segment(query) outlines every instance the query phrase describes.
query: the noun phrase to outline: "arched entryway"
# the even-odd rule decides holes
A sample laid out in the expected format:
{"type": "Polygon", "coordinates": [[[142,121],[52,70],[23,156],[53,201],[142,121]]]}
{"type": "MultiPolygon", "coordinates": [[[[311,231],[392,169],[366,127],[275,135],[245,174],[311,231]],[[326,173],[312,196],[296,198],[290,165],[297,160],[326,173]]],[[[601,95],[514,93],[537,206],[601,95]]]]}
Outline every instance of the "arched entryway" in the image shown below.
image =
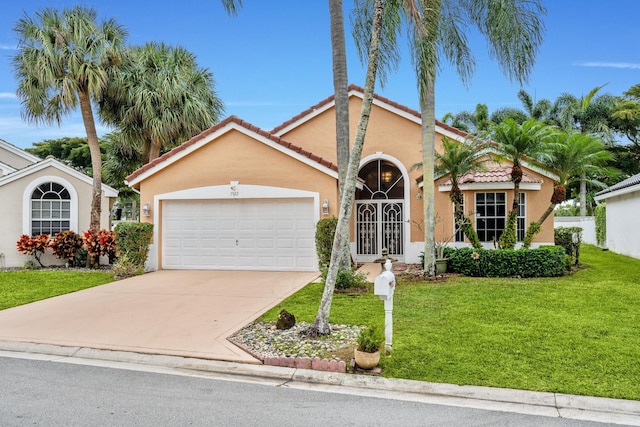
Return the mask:
{"type": "Polygon", "coordinates": [[[405,205],[405,179],[400,169],[391,161],[384,159],[376,159],[362,165],[358,177],[363,180],[363,188],[356,193],[356,211],[355,222],[356,254],[359,261],[371,261],[380,256],[382,249],[387,248],[392,256],[402,260],[404,255],[405,225],[404,217],[405,205]]]}

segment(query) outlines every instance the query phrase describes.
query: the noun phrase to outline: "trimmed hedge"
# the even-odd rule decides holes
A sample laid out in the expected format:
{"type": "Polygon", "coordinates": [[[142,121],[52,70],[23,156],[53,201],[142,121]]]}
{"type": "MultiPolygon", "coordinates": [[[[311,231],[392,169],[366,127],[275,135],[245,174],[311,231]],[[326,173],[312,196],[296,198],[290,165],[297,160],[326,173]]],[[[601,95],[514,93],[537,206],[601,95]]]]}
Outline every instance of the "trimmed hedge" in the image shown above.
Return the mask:
{"type": "Polygon", "coordinates": [[[136,222],[121,222],[116,225],[115,230],[115,237],[119,253],[119,255],[124,257],[135,266],[143,267],[147,259],[149,246],[153,236],[153,224],[136,222]]]}
{"type": "Polygon", "coordinates": [[[449,271],[475,277],[552,277],[562,276],[565,271],[565,249],[558,246],[547,246],[534,249],[522,250],[493,250],[466,248],[461,248],[451,251],[450,258],[448,264],[449,271]]]}
{"type": "Polygon", "coordinates": [[[330,264],[333,242],[338,220],[336,217],[332,217],[319,220],[316,226],[315,239],[319,267],[320,269],[327,268],[330,264]]]}

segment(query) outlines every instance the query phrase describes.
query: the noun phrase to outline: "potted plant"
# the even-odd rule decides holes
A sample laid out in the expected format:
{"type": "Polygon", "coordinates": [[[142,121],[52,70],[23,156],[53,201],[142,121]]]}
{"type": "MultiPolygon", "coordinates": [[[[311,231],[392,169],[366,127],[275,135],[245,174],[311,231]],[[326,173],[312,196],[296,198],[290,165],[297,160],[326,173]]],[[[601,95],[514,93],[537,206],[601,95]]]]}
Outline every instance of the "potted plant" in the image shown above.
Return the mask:
{"type": "Polygon", "coordinates": [[[436,264],[436,274],[442,274],[446,273],[448,264],[448,259],[445,253],[445,249],[448,245],[451,240],[452,240],[452,236],[441,242],[435,242],[436,264]]]}
{"type": "Polygon", "coordinates": [[[378,365],[380,358],[380,348],[385,339],[382,333],[374,326],[368,326],[368,327],[361,329],[357,341],[357,347],[354,352],[355,363],[362,369],[372,369],[378,365]]]}

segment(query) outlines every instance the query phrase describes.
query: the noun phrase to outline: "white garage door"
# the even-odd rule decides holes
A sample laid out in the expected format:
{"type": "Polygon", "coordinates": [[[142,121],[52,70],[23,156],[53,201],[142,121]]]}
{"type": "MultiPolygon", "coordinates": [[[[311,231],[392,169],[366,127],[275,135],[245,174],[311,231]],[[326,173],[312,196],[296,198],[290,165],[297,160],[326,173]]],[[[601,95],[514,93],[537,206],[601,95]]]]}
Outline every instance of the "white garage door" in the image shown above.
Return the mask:
{"type": "Polygon", "coordinates": [[[296,199],[244,199],[222,200],[167,200],[163,202],[162,240],[163,268],[169,269],[267,270],[284,271],[317,271],[314,238],[314,210],[313,199],[296,199]]]}

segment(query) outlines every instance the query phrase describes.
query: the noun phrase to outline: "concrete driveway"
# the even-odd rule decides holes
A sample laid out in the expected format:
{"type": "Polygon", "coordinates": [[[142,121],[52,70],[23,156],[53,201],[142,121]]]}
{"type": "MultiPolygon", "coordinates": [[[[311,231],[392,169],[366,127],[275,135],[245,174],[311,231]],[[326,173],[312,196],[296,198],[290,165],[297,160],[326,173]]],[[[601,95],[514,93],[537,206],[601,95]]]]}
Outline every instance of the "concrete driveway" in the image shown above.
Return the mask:
{"type": "Polygon", "coordinates": [[[250,363],[261,363],[225,339],[226,338],[317,277],[319,273],[283,272],[209,271],[163,270],[10,309],[0,311],[0,341],[11,341],[48,344],[201,358],[250,363]]]}

